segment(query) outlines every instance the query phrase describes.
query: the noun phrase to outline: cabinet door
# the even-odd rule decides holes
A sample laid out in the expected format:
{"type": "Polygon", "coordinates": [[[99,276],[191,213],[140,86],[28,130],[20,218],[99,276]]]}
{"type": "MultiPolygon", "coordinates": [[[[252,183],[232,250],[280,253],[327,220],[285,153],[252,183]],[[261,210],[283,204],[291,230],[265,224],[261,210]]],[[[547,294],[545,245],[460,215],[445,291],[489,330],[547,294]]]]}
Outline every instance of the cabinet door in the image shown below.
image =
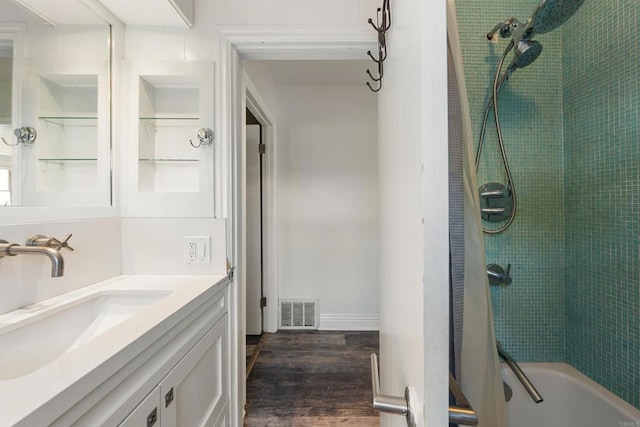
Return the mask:
{"type": "Polygon", "coordinates": [[[163,380],[160,385],[162,404],[161,416],[162,420],[162,427],[196,427],[213,426],[216,420],[223,419],[221,412],[226,411],[228,399],[227,318],[226,313],[190,351],[163,380]]]}
{"type": "Polygon", "coordinates": [[[160,427],[160,417],[161,413],[160,406],[160,387],[156,386],[153,390],[127,417],[123,422],[119,424],[119,427],[160,427]]]}
{"type": "Polygon", "coordinates": [[[208,217],[214,215],[214,153],[217,142],[214,124],[214,70],[212,62],[192,61],[129,61],[125,65],[127,79],[124,97],[129,101],[126,124],[129,137],[126,146],[126,199],[123,207],[126,216],[141,217],[208,217]],[[213,143],[202,142],[198,137],[206,134],[201,129],[214,131],[213,143]]]}

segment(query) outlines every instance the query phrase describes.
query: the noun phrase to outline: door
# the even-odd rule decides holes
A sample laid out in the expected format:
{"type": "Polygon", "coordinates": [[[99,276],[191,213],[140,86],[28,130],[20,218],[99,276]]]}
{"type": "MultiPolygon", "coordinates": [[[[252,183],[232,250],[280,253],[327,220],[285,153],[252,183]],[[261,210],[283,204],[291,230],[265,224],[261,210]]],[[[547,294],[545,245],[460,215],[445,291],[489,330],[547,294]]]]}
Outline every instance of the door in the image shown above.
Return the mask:
{"type": "Polygon", "coordinates": [[[246,215],[247,239],[246,252],[247,250],[246,282],[247,292],[246,297],[247,316],[246,335],[260,335],[263,331],[262,293],[263,277],[262,253],[263,247],[262,222],[262,166],[261,139],[261,127],[247,109],[246,142],[247,153],[246,158],[246,215]]]}
{"type": "Polygon", "coordinates": [[[227,317],[225,314],[207,333],[160,383],[161,403],[161,427],[211,427],[216,425],[216,421],[224,417],[223,413],[227,412],[228,396],[227,369],[229,365],[227,349],[227,317]]]}

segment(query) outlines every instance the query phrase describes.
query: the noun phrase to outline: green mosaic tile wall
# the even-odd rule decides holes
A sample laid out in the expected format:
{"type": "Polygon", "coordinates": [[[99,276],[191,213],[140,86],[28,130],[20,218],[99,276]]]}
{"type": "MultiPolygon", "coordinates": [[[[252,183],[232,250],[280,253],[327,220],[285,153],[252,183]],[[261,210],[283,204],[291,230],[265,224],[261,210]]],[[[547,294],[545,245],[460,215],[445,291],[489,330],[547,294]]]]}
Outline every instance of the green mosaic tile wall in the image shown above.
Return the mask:
{"type": "Polygon", "coordinates": [[[585,2],[579,13],[565,25],[563,36],[563,78],[566,197],[565,203],[566,287],[566,316],[567,320],[566,351],[567,362],[640,409],[640,83],[640,2],[636,0],[598,0],[585,2]]]}
{"type": "MultiPolygon", "coordinates": [[[[532,65],[515,73],[500,95],[500,108],[506,147],[519,198],[519,206],[515,223],[504,234],[485,237],[487,261],[512,266],[513,285],[503,288],[492,288],[496,332],[503,345],[516,359],[524,361],[566,361],[634,405],[640,407],[640,90],[640,3],[636,0],[590,0],[560,29],[536,37],[544,46],[543,53],[532,65]]],[[[524,22],[539,0],[457,0],[458,18],[476,144],[495,68],[507,41],[491,44],[483,37],[495,24],[513,16],[524,22]]],[[[494,122],[490,120],[479,175],[480,184],[491,181],[507,182],[500,161],[494,122]]]]}
{"type": "MultiPolygon", "coordinates": [[[[491,288],[497,337],[508,352],[521,361],[563,361],[565,357],[564,251],[563,132],[562,78],[562,31],[555,31],[536,38],[543,44],[543,52],[534,63],[515,72],[501,93],[499,99],[500,115],[507,153],[518,197],[518,209],[515,221],[506,232],[496,235],[485,235],[487,262],[511,266],[513,282],[509,287],[491,288]]],[[[537,0],[457,0],[456,4],[475,140],[477,144],[484,109],[489,96],[495,68],[509,41],[502,39],[496,44],[489,43],[484,35],[498,23],[514,16],[524,23],[537,4],[537,0]]],[[[501,163],[494,123],[492,119],[489,124],[479,171],[479,182],[507,182],[501,163]]]]}

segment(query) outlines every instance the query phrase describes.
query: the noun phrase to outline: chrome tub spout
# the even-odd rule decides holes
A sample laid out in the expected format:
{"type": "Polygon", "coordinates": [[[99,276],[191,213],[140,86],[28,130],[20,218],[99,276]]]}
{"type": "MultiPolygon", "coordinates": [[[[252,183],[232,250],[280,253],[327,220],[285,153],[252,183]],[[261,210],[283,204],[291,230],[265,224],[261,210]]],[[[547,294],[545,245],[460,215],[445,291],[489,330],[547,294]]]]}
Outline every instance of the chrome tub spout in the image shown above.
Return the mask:
{"type": "Polygon", "coordinates": [[[504,360],[511,369],[535,403],[539,403],[544,400],[540,394],[535,387],[522,370],[517,363],[506,351],[502,349],[500,343],[497,344],[498,353],[499,357],[504,360]]]}
{"type": "Polygon", "coordinates": [[[4,240],[0,240],[0,258],[4,256],[15,256],[20,254],[33,255],[42,255],[46,256],[50,259],[52,264],[51,273],[51,277],[61,277],[64,273],[64,261],[62,256],[58,250],[49,247],[27,246],[23,246],[16,244],[10,244],[4,240]]]}

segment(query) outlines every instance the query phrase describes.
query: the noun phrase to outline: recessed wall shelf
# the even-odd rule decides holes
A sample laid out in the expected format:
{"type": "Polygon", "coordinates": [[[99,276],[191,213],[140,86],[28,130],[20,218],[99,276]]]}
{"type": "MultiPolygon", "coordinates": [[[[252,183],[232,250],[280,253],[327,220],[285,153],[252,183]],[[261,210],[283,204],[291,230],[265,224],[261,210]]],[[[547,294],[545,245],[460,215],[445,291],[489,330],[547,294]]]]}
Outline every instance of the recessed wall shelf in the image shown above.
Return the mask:
{"type": "Polygon", "coordinates": [[[124,66],[129,69],[130,119],[130,141],[138,141],[129,147],[128,186],[129,191],[128,206],[132,211],[126,214],[132,216],[153,216],[160,212],[165,216],[191,216],[202,216],[213,215],[213,144],[194,149],[192,141],[197,141],[200,128],[213,129],[213,62],[169,61],[131,61],[124,66]]]}
{"type": "Polygon", "coordinates": [[[37,132],[37,142],[21,153],[21,160],[26,166],[20,177],[21,186],[20,203],[33,206],[104,206],[110,204],[110,173],[111,159],[110,153],[109,64],[109,60],[87,60],[77,61],[39,60],[25,63],[26,71],[22,89],[24,98],[23,109],[23,122],[32,124],[37,132]]]}

